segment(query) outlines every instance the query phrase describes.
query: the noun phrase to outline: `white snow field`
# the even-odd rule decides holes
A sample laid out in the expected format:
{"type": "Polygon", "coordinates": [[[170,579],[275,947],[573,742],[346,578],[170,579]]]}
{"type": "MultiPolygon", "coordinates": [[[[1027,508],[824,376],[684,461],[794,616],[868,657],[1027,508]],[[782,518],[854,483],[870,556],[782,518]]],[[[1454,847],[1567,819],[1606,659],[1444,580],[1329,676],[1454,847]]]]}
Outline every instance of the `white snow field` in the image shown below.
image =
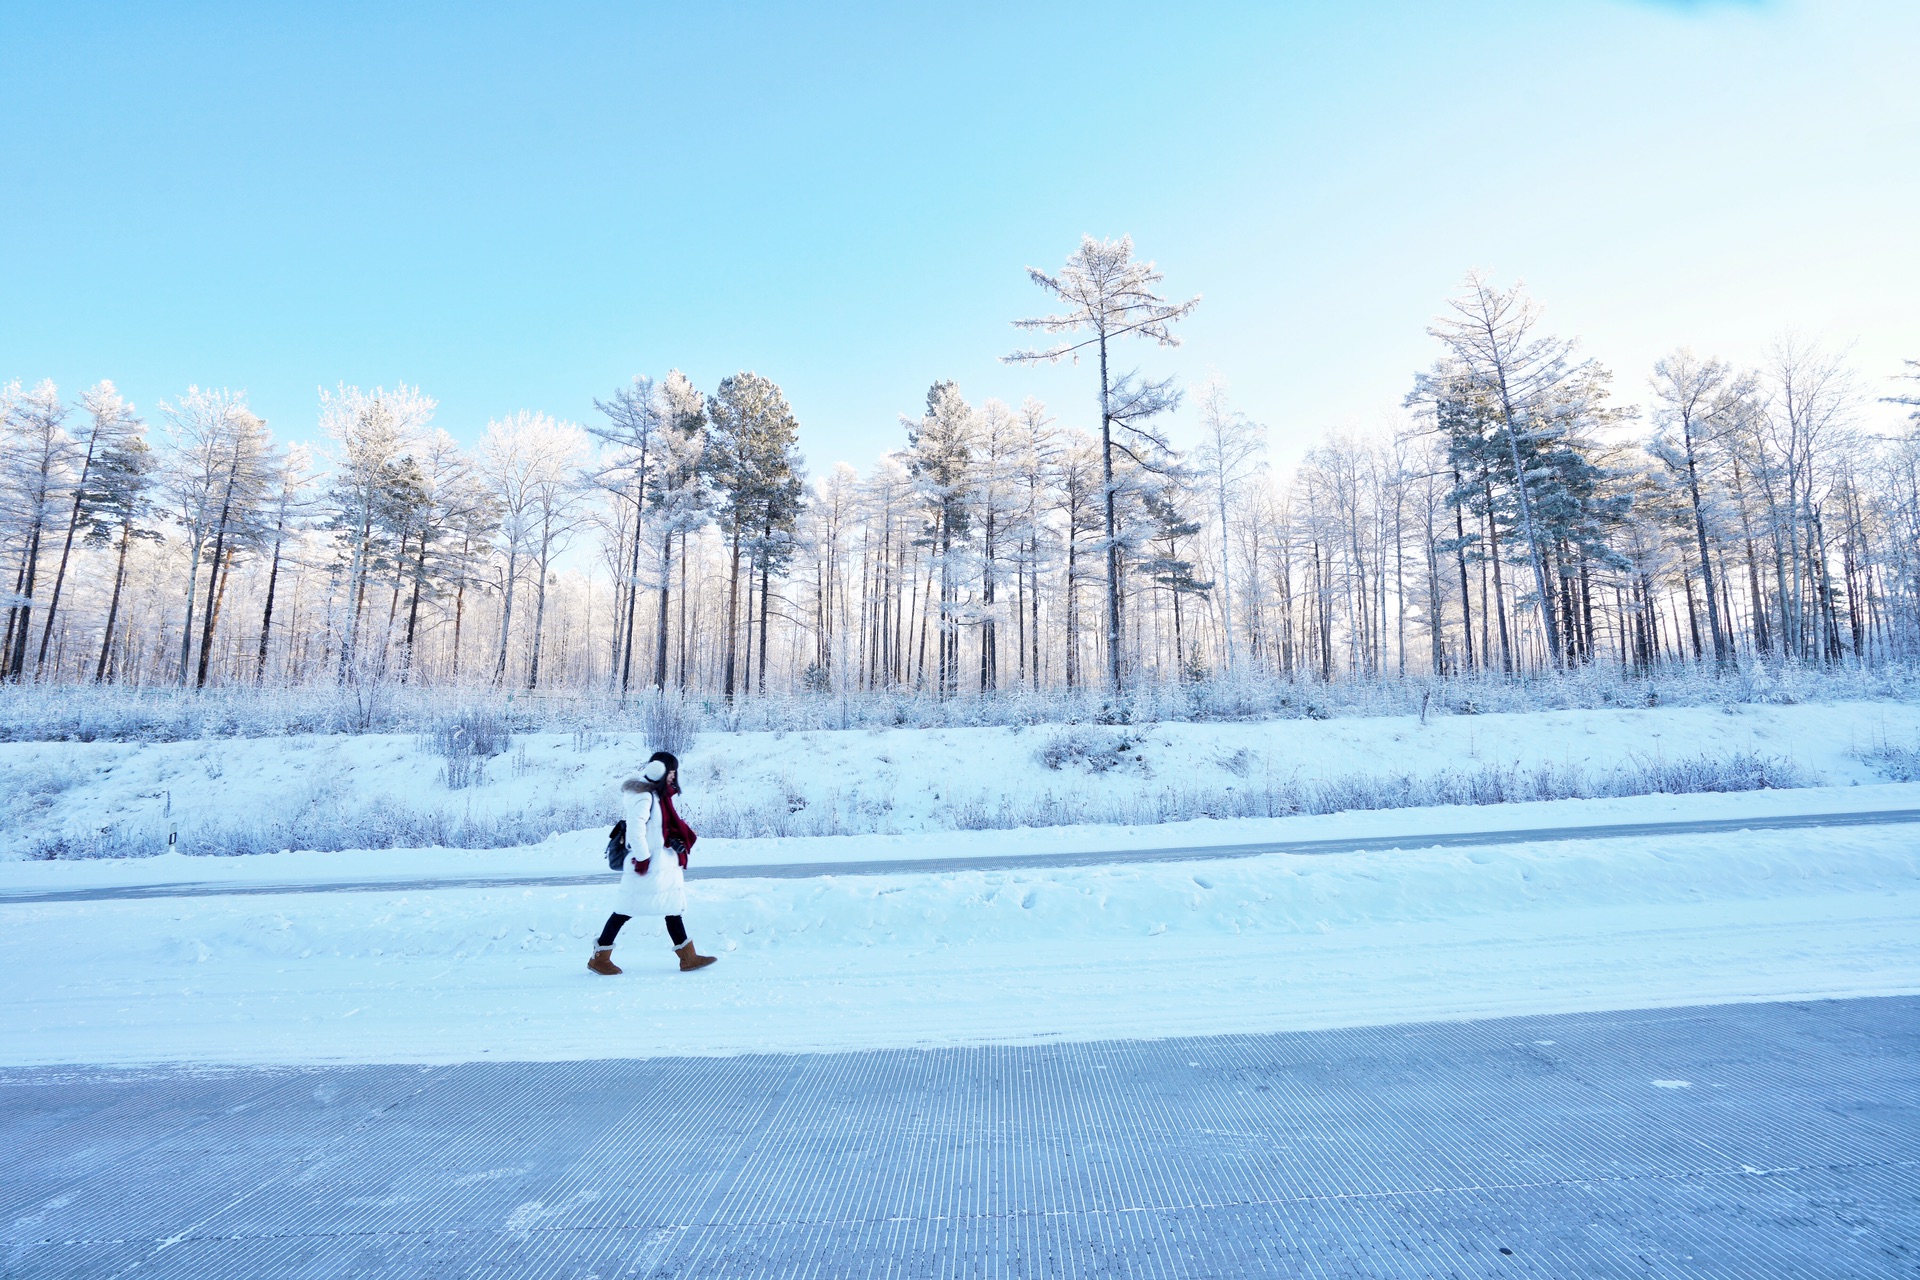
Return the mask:
{"type": "MultiPolygon", "coordinates": [[[[1544,799],[1665,789],[1713,789],[1725,781],[1842,785],[1890,780],[1864,757],[1878,747],[1920,745],[1920,703],[1887,702],[1559,711],[1471,716],[1404,716],[1239,723],[706,733],[685,754],[683,810],[705,836],[829,836],[1144,823],[1203,817],[1255,817],[1480,800],[1544,799]]],[[[415,734],[316,735],[153,742],[0,742],[0,859],[163,853],[170,824],[187,853],[436,845],[509,846],[535,842],[550,832],[609,823],[613,788],[653,749],[639,734],[526,734],[488,764],[482,785],[449,790],[441,759],[415,734]]]]}
{"type": "Polygon", "coordinates": [[[1039,761],[1057,731],[986,729],[707,736],[686,753],[689,820],[770,789],[791,788],[800,802],[883,818],[895,834],[701,840],[695,868],[1406,835],[1404,850],[1094,866],[690,881],[689,930],[722,963],[694,975],[677,974],[659,921],[634,920],[616,951],[623,978],[587,974],[588,944],[609,911],[613,878],[599,859],[606,796],[641,748],[636,742],[535,739],[522,766],[501,758],[489,787],[449,794],[410,737],[6,746],[6,828],[15,861],[0,861],[0,1065],[557,1060],[1177,1036],[1720,1002],[1920,993],[1920,824],[1420,848],[1421,834],[1920,808],[1920,783],[1882,783],[1861,753],[1920,735],[1920,708],[1876,703],[1378,720],[1129,728],[1140,759],[1039,761]],[[955,831],[968,796],[1073,797],[1091,813],[1143,791],[1289,769],[1327,778],[1431,775],[1476,760],[1494,766],[1551,761],[1597,773],[1649,758],[1771,756],[1828,785],[1782,790],[1420,807],[1307,816],[955,831]],[[396,804],[538,805],[571,788],[593,825],[525,846],[24,861],[20,853],[50,832],[156,820],[156,791],[170,790],[183,834],[221,815],[297,816],[316,790],[343,804],[370,794],[396,804]],[[31,903],[18,894],[183,883],[283,886],[273,893],[31,903]],[[461,878],[595,872],[606,885],[461,886],[461,878]],[[311,893],[301,886],[378,879],[446,879],[447,887],[311,893]],[[31,776],[57,776],[63,787],[23,792],[31,776]]]}
{"type": "MultiPolygon", "coordinates": [[[[1889,826],[1661,837],[1060,869],[692,881],[688,922],[695,940],[722,963],[690,976],[676,972],[658,921],[634,920],[615,952],[627,974],[602,979],[584,971],[589,941],[607,914],[612,884],[190,897],[0,905],[1,1064],[276,1063],[580,1059],[1198,1035],[1548,1012],[1920,992],[1920,826],[1889,826]]],[[[1920,786],[1849,789],[1876,808],[1920,804],[1920,786]]],[[[1615,819],[1671,816],[1676,799],[1607,802],[1615,819]]],[[[1411,830],[1461,821],[1457,812],[1396,814],[1411,830]]],[[[5,881],[46,889],[45,867],[13,865],[5,881]]],[[[1558,803],[1518,806],[1539,821],[1579,819],[1558,803]]],[[[410,870],[446,865],[447,851],[397,855],[410,870]]],[[[1691,812],[1721,812],[1738,796],[1687,797],[1691,812]]],[[[1816,812],[1846,797],[1829,789],[1807,798],[1816,812]]]]}

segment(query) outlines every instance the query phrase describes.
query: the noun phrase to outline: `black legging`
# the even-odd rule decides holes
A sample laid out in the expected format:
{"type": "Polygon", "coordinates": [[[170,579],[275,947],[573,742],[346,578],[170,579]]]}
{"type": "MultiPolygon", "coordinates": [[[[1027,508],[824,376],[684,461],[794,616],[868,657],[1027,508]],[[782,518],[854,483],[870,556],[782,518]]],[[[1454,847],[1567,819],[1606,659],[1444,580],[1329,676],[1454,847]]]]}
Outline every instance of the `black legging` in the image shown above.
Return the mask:
{"type": "MultiPolygon", "coordinates": [[[[608,947],[613,945],[616,937],[622,927],[631,917],[616,912],[610,915],[597,941],[597,946],[608,947]]],[[[666,926],[670,939],[676,947],[684,945],[688,939],[682,917],[678,915],[670,915],[665,917],[666,926]]]]}

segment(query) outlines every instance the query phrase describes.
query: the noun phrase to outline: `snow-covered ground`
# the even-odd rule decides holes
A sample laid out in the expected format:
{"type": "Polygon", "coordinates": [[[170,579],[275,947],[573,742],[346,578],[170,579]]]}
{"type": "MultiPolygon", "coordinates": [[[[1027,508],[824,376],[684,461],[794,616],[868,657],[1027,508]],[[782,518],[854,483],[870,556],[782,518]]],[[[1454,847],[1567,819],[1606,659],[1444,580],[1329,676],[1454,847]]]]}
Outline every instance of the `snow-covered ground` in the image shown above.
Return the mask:
{"type": "Polygon", "coordinates": [[[693,880],[689,927],[723,963],[694,976],[675,973],[658,921],[634,921],[616,954],[629,974],[604,980],[584,972],[588,943],[609,911],[610,885],[461,886],[460,879],[596,872],[614,784],[647,750],[635,739],[533,735],[493,762],[485,786],[450,792],[416,738],[396,736],[0,746],[7,859],[0,859],[0,1063],[204,1063],[591,1058],[1161,1036],[1723,1001],[1920,992],[1920,825],[1650,836],[1439,849],[1421,846],[1428,833],[1920,808],[1920,783],[1886,783],[1864,755],[1880,744],[1920,742],[1920,709],[1902,702],[1453,717],[1064,729],[954,729],[707,735],[686,752],[687,814],[707,831],[695,859],[713,868],[1405,835],[1403,850],[1073,867],[693,880]],[[1598,779],[1658,762],[1747,755],[1825,785],[1779,790],[1428,806],[1342,812],[1116,825],[1098,819],[1192,811],[1141,800],[1305,780],[1391,804],[1389,781],[1543,769],[1598,779]],[[398,834],[516,813],[537,838],[516,847],[301,850],[302,834],[358,813],[386,814],[398,834]],[[163,883],[288,886],[270,894],[28,903],[20,894],[163,883]],[[133,858],[28,861],[30,851],[107,832],[138,853],[162,847],[165,822],[180,824],[181,851],[133,858]],[[290,851],[231,858],[191,856],[203,832],[276,832],[290,851]],[[308,893],[301,885],[382,879],[447,881],[444,887],[308,893]]]}
{"type": "MultiPolygon", "coordinates": [[[[1745,759],[1798,783],[1843,785],[1886,780],[1860,754],[1878,745],[1920,743],[1920,705],[1900,701],[1823,705],[1749,705],[1417,718],[1410,716],[1224,724],[863,730],[703,735],[685,754],[683,812],[708,836],[890,834],[1127,823],[1417,804],[1451,799],[1613,794],[1685,762],[1745,759]]],[[[610,821],[614,786],[652,749],[638,734],[530,734],[487,764],[484,784],[450,791],[438,756],[414,735],[318,735],[157,743],[0,743],[0,858],[162,853],[170,824],[188,853],[441,844],[516,845],[610,821]]]]}
{"type": "MultiPolygon", "coordinates": [[[[423,1061],[592,1058],[1180,1035],[1707,1002],[1920,992],[1920,827],[1887,826],[1096,867],[693,882],[689,923],[696,941],[723,961],[698,975],[676,973],[658,922],[635,920],[615,954],[629,973],[607,980],[584,972],[588,943],[608,911],[609,887],[460,888],[7,905],[1,908],[0,1063],[423,1061]]],[[[1916,802],[1916,787],[1855,789],[1874,808],[1916,802]]],[[[1660,817],[1673,801],[1609,802],[1617,819],[1660,817]]],[[[1398,814],[1414,830],[1459,814],[1398,814]]],[[[1535,819],[1570,816],[1559,806],[1526,806],[1535,819]]]]}

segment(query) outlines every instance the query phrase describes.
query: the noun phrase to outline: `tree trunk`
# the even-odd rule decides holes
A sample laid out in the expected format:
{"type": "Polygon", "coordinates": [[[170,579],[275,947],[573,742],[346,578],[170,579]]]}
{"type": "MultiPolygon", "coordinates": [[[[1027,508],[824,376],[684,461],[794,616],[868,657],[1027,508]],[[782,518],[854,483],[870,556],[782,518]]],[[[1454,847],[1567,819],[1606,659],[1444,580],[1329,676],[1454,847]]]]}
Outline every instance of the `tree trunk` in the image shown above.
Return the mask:
{"type": "Polygon", "coordinates": [[[95,683],[102,683],[107,668],[125,576],[125,569],[131,537],[132,520],[123,521],[112,594],[95,675],[95,683]]]}
{"type": "Polygon", "coordinates": [[[540,668],[544,621],[544,610],[548,581],[550,537],[543,535],[541,549],[538,560],[538,571],[539,577],[536,598],[536,617],[533,637],[527,689],[531,691],[537,688],[540,668]]]}
{"type": "Polygon", "coordinates": [[[741,559],[740,528],[736,519],[732,540],[723,689],[723,697],[731,703],[735,696],[738,625],[738,593],[741,559]]]}
{"type": "Polygon", "coordinates": [[[1517,495],[1519,500],[1522,529],[1527,545],[1538,597],[1539,609],[1548,649],[1556,666],[1560,664],[1559,645],[1555,618],[1547,582],[1544,559],[1533,524],[1531,504],[1524,466],[1520,454],[1517,436],[1518,431],[1503,363],[1498,370],[1503,417],[1506,426],[1517,495]]]}
{"type": "Polygon", "coordinates": [[[96,429],[90,436],[75,494],[54,584],[49,599],[45,623],[36,661],[36,674],[45,664],[50,637],[61,598],[62,590],[92,460],[100,432],[96,429]]]}
{"type": "MultiPolygon", "coordinates": [[[[426,575],[427,539],[423,528],[414,574],[402,656],[402,680],[410,679],[413,663],[413,656],[416,642],[418,614],[426,575]]],[[[276,542],[276,565],[279,546],[276,542]]]]}
{"type": "Polygon", "coordinates": [[[670,528],[663,532],[660,559],[660,589],[657,614],[657,630],[653,687],[663,693],[667,685],[669,643],[670,597],[670,586],[672,571],[672,558],[673,532],[670,528]]]}
{"type": "Polygon", "coordinates": [[[761,578],[759,592],[759,646],[757,676],[757,694],[763,698],[766,693],[766,678],[768,655],[769,592],[770,580],[770,555],[763,554],[760,558],[761,578]]]}
{"type": "Polygon", "coordinates": [[[1106,630],[1110,687],[1117,696],[1122,690],[1120,582],[1121,555],[1117,539],[1117,516],[1113,466],[1112,421],[1110,413],[1110,393],[1107,338],[1103,325],[1099,335],[1100,363],[1100,395],[1104,523],[1107,570],[1106,609],[1106,630]]]}
{"type": "Polygon", "coordinates": [[[1487,513],[1488,561],[1491,567],[1495,610],[1498,624],[1503,674],[1511,676],[1515,669],[1512,643],[1505,604],[1500,555],[1490,482],[1487,487],[1487,513]]]}
{"type": "Polygon", "coordinates": [[[23,678],[25,653],[31,620],[32,601],[41,541],[41,526],[37,519],[31,531],[24,571],[23,603],[19,607],[18,623],[13,638],[13,650],[7,672],[12,680],[18,681],[23,678]]]}
{"type": "Polygon", "coordinates": [[[1701,559],[1709,625],[1712,635],[1716,670],[1725,671],[1732,663],[1731,648],[1723,627],[1715,585],[1714,569],[1709,548],[1690,421],[1683,421],[1683,437],[1686,449],[1687,474],[1698,554],[1701,559]]]}
{"type": "MultiPolygon", "coordinates": [[[[1469,673],[1476,669],[1472,632],[1473,618],[1470,597],[1470,587],[1466,555],[1466,540],[1464,536],[1464,502],[1454,502],[1456,520],[1456,555],[1462,596],[1463,636],[1466,669],[1469,673]]],[[[1462,478],[1456,469],[1453,474],[1455,492],[1459,490],[1462,478]]]]}
{"type": "Polygon", "coordinates": [[[196,679],[196,688],[204,688],[208,678],[211,647],[228,584],[235,551],[229,548],[223,555],[216,554],[211,571],[205,624],[202,639],[196,679]]]}
{"type": "Polygon", "coordinates": [[[517,548],[510,548],[505,585],[500,641],[494,678],[495,683],[504,685],[505,681],[515,589],[517,581],[517,567],[518,555],[517,548]]]}
{"type": "MultiPolygon", "coordinates": [[[[643,507],[643,493],[636,492],[635,501],[635,525],[632,537],[632,549],[629,567],[628,597],[620,688],[623,698],[628,693],[632,666],[634,633],[639,590],[638,572],[640,559],[641,531],[641,518],[643,507]]],[[[642,467],[644,475],[644,452],[642,453],[642,467]]],[[[662,591],[664,597],[665,587],[663,580],[662,591]]]]}
{"type": "Polygon", "coordinates": [[[256,669],[256,683],[263,683],[269,648],[269,641],[282,551],[285,516],[284,507],[276,522],[275,538],[268,583],[265,598],[256,669]]]}

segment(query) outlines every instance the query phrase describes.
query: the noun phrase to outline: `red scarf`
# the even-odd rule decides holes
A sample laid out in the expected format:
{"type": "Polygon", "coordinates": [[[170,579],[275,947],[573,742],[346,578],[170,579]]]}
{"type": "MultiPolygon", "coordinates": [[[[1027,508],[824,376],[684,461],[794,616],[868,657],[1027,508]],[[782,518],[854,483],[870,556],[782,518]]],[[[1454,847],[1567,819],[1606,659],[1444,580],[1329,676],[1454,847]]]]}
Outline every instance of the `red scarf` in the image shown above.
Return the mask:
{"type": "MultiPolygon", "coordinates": [[[[671,789],[655,792],[661,808],[661,824],[664,843],[676,853],[679,865],[683,870],[687,867],[690,851],[697,838],[696,833],[677,813],[671,797],[680,791],[676,783],[671,789]]],[[[632,858],[636,874],[647,875],[652,858],[632,858]]]]}
{"type": "Polygon", "coordinates": [[[668,847],[676,852],[681,869],[687,866],[689,854],[697,838],[696,832],[677,814],[672,797],[680,791],[676,783],[670,790],[661,793],[663,839],[668,847]]]}

